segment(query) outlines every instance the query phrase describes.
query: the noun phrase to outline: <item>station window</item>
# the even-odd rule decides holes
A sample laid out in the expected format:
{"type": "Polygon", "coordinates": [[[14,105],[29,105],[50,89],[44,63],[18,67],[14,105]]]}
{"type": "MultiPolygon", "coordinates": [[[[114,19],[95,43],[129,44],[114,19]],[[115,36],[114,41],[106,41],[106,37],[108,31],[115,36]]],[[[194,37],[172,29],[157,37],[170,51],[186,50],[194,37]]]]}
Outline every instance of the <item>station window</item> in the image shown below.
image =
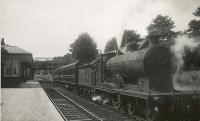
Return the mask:
{"type": "Polygon", "coordinates": [[[11,63],[10,65],[10,60],[6,60],[5,63],[4,68],[3,72],[4,70],[4,75],[2,76],[9,77],[10,75],[10,69],[11,63]]]}
{"type": "Polygon", "coordinates": [[[7,67],[5,69],[5,76],[10,76],[10,69],[11,68],[7,67]]]}
{"type": "Polygon", "coordinates": [[[19,73],[19,69],[18,68],[14,68],[13,70],[13,74],[16,75],[20,74],[19,73]]]}
{"type": "Polygon", "coordinates": [[[6,74],[9,75],[10,73],[10,69],[8,68],[6,68],[6,74]]]}

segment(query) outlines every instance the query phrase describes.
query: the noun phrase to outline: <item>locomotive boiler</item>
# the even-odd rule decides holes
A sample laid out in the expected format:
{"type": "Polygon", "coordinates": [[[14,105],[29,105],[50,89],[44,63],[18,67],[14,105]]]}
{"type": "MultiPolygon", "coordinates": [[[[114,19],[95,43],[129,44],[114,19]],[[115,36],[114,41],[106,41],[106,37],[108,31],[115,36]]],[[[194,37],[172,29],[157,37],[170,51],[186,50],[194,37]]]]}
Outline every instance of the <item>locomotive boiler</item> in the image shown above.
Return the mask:
{"type": "MultiPolygon", "coordinates": [[[[114,57],[109,60],[108,61],[106,65],[110,69],[113,74],[117,74],[121,75],[124,80],[124,83],[136,84],[141,80],[145,78],[148,78],[148,83],[149,89],[162,92],[170,92],[172,89],[172,55],[169,49],[165,47],[161,46],[153,46],[155,47],[150,47],[124,55],[119,55],[114,57]]],[[[144,83],[146,82],[141,82],[144,83]]]]}

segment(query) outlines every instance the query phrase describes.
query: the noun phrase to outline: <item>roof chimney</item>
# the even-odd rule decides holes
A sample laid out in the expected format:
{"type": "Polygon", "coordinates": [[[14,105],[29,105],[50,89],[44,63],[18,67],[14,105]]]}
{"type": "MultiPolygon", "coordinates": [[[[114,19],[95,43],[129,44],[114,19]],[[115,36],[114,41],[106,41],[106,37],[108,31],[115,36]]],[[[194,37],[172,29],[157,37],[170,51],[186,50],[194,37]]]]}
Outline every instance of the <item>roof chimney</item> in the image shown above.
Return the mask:
{"type": "Polygon", "coordinates": [[[2,38],[1,43],[1,45],[5,45],[4,38],[2,38]]]}

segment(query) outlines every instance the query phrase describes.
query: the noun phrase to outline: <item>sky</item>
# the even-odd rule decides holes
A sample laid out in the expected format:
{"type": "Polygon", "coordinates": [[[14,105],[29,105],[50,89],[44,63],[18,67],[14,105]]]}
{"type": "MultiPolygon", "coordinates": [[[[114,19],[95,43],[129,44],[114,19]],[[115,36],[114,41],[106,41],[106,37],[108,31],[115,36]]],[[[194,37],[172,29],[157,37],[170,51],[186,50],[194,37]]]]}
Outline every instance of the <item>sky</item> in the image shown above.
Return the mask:
{"type": "Polygon", "coordinates": [[[146,28],[158,14],[170,16],[175,23],[174,31],[184,30],[188,28],[188,23],[193,19],[198,19],[192,14],[199,5],[200,7],[200,0],[1,0],[0,5],[0,22],[1,36],[4,37],[6,44],[17,46],[26,50],[32,53],[34,58],[39,57],[49,57],[62,56],[69,52],[69,47],[78,37],[82,33],[88,32],[97,44],[97,48],[103,51],[106,43],[109,40],[113,37],[117,37],[118,45],[120,45],[123,32],[126,29],[135,30],[143,37],[147,35],[146,28]]]}

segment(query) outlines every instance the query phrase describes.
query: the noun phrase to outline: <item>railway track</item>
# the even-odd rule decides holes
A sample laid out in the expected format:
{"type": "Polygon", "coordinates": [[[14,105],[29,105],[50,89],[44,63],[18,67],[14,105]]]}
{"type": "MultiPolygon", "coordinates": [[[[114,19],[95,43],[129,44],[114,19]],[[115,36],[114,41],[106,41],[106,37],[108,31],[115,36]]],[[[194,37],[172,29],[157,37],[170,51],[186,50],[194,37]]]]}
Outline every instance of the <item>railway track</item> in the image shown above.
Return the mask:
{"type": "Polygon", "coordinates": [[[47,84],[42,83],[41,85],[49,97],[52,102],[60,113],[62,117],[66,120],[71,121],[144,121],[143,119],[130,117],[126,113],[112,110],[110,108],[103,106],[101,106],[95,103],[89,101],[79,96],[67,91],[53,85],[47,84]]]}
{"type": "Polygon", "coordinates": [[[84,108],[67,97],[55,89],[46,84],[42,84],[42,86],[44,90],[48,96],[51,101],[54,105],[65,121],[104,121],[101,118],[97,117],[92,113],[88,111],[84,108]]]}

